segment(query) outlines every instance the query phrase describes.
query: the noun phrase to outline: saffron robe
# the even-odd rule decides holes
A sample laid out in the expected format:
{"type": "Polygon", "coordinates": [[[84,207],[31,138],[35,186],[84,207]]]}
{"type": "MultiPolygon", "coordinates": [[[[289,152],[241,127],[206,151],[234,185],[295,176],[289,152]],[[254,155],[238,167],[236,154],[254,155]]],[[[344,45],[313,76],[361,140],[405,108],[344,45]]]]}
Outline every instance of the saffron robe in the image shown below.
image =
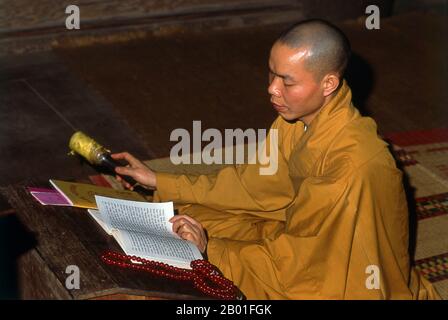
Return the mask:
{"type": "Polygon", "coordinates": [[[271,128],[278,130],[278,169],[275,175],[259,175],[260,164],[231,165],[212,175],[193,176],[157,173],[156,201],[172,201],[184,205],[180,211],[199,220],[208,232],[207,254],[210,261],[238,286],[248,299],[416,299],[439,298],[431,284],[411,267],[408,251],[408,209],[402,182],[402,174],[387,148],[387,144],[378,137],[376,125],[372,118],[362,117],[351,101],[351,92],[346,81],[305,130],[302,121],[291,123],[278,116],[271,128]]]}

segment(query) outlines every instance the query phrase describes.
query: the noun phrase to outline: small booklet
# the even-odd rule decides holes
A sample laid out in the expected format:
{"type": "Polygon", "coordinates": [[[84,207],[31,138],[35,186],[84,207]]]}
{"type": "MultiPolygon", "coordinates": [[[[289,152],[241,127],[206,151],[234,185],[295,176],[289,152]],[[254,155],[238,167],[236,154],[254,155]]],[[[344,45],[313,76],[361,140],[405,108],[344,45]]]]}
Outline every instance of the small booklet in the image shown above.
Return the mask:
{"type": "Polygon", "coordinates": [[[132,201],[99,196],[95,196],[96,202],[98,206],[98,210],[89,209],[88,211],[95,220],[108,234],[113,236],[127,255],[134,255],[146,259],[165,263],[177,267],[191,269],[190,265],[191,261],[203,258],[198,248],[192,242],[182,239],[172,231],[172,225],[168,220],[174,216],[173,202],[159,203],[132,201]]]}
{"type": "Polygon", "coordinates": [[[98,186],[90,184],[79,183],[50,179],[52,185],[64,198],[68,204],[66,205],[84,208],[97,209],[94,196],[99,195],[121,199],[141,201],[147,201],[144,197],[136,192],[127,190],[118,190],[111,188],[98,186]]]}

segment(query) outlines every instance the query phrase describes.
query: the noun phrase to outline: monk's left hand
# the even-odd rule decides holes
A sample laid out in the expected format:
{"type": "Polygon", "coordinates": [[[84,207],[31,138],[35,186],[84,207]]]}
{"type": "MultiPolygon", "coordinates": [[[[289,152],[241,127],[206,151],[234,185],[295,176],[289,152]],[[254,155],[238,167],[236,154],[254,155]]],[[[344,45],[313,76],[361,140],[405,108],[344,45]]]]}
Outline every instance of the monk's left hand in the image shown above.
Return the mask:
{"type": "Polygon", "coordinates": [[[173,223],[173,231],[177,234],[183,239],[187,240],[195,244],[202,253],[204,253],[206,249],[207,245],[207,237],[204,229],[201,223],[189,216],[185,215],[179,215],[172,217],[169,221],[173,223]]]}

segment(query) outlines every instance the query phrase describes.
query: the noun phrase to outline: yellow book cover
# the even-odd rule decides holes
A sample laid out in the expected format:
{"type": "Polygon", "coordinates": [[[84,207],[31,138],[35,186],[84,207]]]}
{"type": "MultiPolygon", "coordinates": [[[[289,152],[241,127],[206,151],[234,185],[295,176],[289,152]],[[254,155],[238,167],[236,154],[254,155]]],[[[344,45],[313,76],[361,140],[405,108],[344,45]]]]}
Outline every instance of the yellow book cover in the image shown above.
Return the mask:
{"type": "Polygon", "coordinates": [[[50,182],[54,188],[58,190],[71,205],[77,207],[93,209],[97,209],[95,198],[95,195],[104,196],[119,199],[138,201],[148,201],[143,196],[135,192],[126,190],[120,190],[88,184],[69,182],[50,179],[50,182]]]}

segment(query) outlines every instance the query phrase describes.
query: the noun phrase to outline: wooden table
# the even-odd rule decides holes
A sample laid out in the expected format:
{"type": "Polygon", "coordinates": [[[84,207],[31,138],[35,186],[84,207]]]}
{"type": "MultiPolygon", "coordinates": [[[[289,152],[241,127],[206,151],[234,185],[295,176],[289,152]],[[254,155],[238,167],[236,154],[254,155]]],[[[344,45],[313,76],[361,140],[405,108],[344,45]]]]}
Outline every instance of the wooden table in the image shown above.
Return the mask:
{"type": "Polygon", "coordinates": [[[33,181],[1,188],[0,193],[3,197],[3,216],[8,215],[17,217],[17,224],[21,225],[21,235],[11,232],[14,236],[8,240],[7,246],[11,248],[20,244],[16,240],[20,238],[21,255],[16,262],[17,285],[20,298],[27,299],[204,299],[208,298],[192,287],[191,283],[181,282],[158,278],[145,273],[108,266],[101,261],[100,254],[106,250],[122,251],[114,239],[105,233],[101,228],[90,216],[85,209],[70,207],[46,206],[40,205],[29,193],[25,187],[32,186],[41,187],[47,185],[33,181]],[[80,289],[66,289],[66,280],[73,272],[66,273],[68,266],[78,266],[80,273],[80,289]],[[5,198],[10,207],[5,206],[5,198]]]}

